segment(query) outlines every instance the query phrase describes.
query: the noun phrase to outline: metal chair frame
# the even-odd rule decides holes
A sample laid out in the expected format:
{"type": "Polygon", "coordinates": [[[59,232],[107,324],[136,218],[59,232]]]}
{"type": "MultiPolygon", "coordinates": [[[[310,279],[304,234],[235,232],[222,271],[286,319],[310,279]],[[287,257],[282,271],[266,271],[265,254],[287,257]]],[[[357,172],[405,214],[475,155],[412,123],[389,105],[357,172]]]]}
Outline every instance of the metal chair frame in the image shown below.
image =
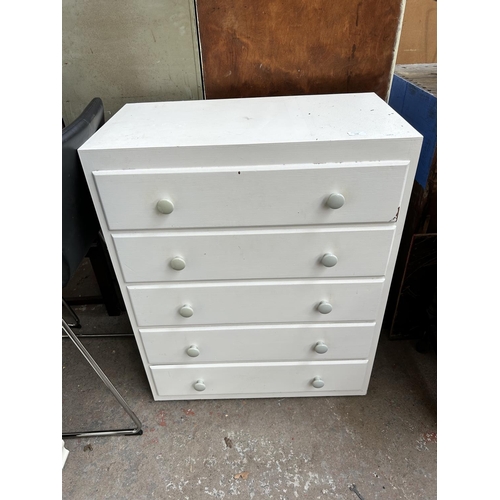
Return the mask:
{"type": "Polygon", "coordinates": [[[131,418],[135,424],[134,428],[91,431],[81,431],[63,432],[62,437],[67,438],[95,437],[100,436],[131,435],[142,435],[142,423],[115,387],[96,362],[63,318],[62,321],[62,329],[67,336],[75,345],[115,398],[131,418]]]}
{"type": "MultiPolygon", "coordinates": [[[[65,128],[63,120],[62,142],[63,152],[63,206],[65,198],[68,206],[79,208],[67,213],[68,217],[65,230],[65,221],[63,216],[63,289],[86,253],[92,264],[106,309],[109,315],[120,315],[121,298],[116,291],[114,282],[115,278],[99,227],[96,214],[92,210],[92,202],[89,194],[85,188],[86,184],[79,163],[77,152],[79,146],[104,124],[104,110],[101,98],[94,98],[76,120],[65,128]],[[79,232],[73,234],[72,227],[77,227],[79,232]],[[68,234],[68,242],[64,241],[64,234],[68,234]],[[64,181],[66,181],[67,191],[64,191],[64,181]]],[[[123,435],[142,435],[142,426],[141,422],[84,346],[71,328],[79,329],[82,325],[78,316],[69,304],[70,300],[63,297],[63,305],[71,315],[73,322],[69,324],[62,318],[63,338],[67,337],[72,341],[121,406],[136,424],[134,428],[120,429],[62,432],[63,438],[72,438],[123,435]]],[[[117,336],[112,334],[80,334],[79,337],[104,337],[117,336]]]]}

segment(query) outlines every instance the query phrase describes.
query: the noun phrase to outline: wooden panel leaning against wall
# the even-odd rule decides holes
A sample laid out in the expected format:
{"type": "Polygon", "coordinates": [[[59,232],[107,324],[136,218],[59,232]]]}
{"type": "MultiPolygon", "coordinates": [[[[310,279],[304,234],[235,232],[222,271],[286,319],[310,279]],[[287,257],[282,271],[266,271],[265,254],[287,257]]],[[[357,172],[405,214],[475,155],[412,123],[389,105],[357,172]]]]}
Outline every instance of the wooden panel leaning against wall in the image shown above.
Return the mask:
{"type": "Polygon", "coordinates": [[[406,0],[405,10],[401,33],[397,58],[397,64],[414,64],[437,63],[437,0],[406,0]]]}
{"type": "Polygon", "coordinates": [[[307,0],[196,0],[205,93],[207,99],[222,98],[358,92],[376,92],[382,99],[387,99],[391,80],[404,0],[307,0]]]}

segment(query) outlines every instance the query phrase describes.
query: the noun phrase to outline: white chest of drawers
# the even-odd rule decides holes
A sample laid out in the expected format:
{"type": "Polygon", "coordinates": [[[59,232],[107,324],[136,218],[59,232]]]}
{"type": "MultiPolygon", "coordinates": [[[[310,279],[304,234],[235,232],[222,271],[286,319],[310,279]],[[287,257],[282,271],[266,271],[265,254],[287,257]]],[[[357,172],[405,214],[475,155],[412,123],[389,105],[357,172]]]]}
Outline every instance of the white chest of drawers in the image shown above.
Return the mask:
{"type": "Polygon", "coordinates": [[[78,150],[155,400],[218,398],[359,395],[366,394],[422,139],[420,135],[375,94],[355,94],[133,104],[126,105],[78,150]]]}

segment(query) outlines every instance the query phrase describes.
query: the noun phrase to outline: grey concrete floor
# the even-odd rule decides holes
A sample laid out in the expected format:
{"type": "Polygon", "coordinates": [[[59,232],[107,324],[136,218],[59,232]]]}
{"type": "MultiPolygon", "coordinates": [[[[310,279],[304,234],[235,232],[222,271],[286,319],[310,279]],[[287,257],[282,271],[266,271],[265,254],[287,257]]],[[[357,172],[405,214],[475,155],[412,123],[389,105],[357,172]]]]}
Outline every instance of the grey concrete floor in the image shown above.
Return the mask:
{"type": "MultiPolygon", "coordinates": [[[[382,332],[368,394],[362,397],[335,397],[154,402],[133,337],[85,338],[82,342],[142,421],[144,435],[67,439],[68,458],[62,473],[62,498],[75,500],[104,499],[136,500],[153,498],[179,500],[219,499],[237,497],[244,499],[338,499],[355,500],[359,498],[348,486],[354,483],[363,500],[432,499],[437,498],[437,415],[436,353],[419,354],[410,341],[390,341],[382,332]]],[[[131,427],[132,422],[68,338],[62,340],[63,380],[63,431],[131,427]]],[[[131,332],[127,316],[109,317],[101,304],[75,307],[84,325],[80,332],[124,333],[131,332]]],[[[92,271],[85,262],[79,274],[67,288],[66,295],[86,293],[92,284],[92,271]]]]}

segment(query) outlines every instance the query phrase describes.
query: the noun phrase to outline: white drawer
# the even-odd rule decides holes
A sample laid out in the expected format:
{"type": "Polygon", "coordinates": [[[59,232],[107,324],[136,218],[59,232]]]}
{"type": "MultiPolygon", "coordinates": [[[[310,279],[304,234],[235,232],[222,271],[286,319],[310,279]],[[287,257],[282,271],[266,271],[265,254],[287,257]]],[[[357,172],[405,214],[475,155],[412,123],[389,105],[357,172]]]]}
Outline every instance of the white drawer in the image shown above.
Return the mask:
{"type": "Polygon", "coordinates": [[[268,397],[292,395],[315,396],[336,393],[362,391],[367,368],[367,361],[311,362],[218,364],[214,365],[188,365],[152,366],[151,370],[158,395],[162,398],[202,399],[216,397],[229,398],[252,397],[268,397]],[[325,384],[320,388],[313,387],[313,382],[318,377],[325,384]],[[198,382],[198,388],[206,387],[201,391],[194,389],[198,382]]]}
{"type": "Polygon", "coordinates": [[[374,323],[359,324],[355,323],[342,324],[294,325],[273,325],[228,327],[224,326],[213,327],[144,329],[139,329],[149,363],[153,365],[263,361],[317,361],[347,359],[361,359],[368,358],[374,334],[374,323]]]}
{"type": "Polygon", "coordinates": [[[370,321],[375,319],[384,281],[383,277],[360,280],[347,280],[341,279],[230,282],[220,282],[144,285],[129,285],[128,289],[138,326],[177,326],[252,323],[276,323],[359,321],[370,321]],[[317,308],[322,301],[331,304],[332,310],[326,314],[319,312],[317,308]],[[192,308],[193,314],[189,317],[183,317],[179,311],[184,305],[192,308]]]}
{"type": "MultiPolygon", "coordinates": [[[[394,234],[394,226],[370,228],[335,228],[229,231],[179,232],[112,234],[125,282],[185,281],[268,278],[305,278],[363,276],[381,276],[385,274],[388,257],[394,234]],[[337,263],[331,267],[324,265],[321,260],[328,254],[336,257],[337,263]],[[185,266],[181,271],[172,269],[177,260],[185,266]]],[[[333,264],[325,258],[325,264],[333,264]]]]}
{"type": "Polygon", "coordinates": [[[389,222],[395,220],[399,211],[401,196],[409,162],[371,162],[348,164],[299,165],[252,167],[221,167],[104,171],[94,171],[93,174],[109,229],[116,230],[221,227],[270,226],[378,222],[389,222]],[[333,192],[340,194],[346,199],[342,207],[332,209],[327,206],[327,200],[333,192]],[[167,200],[173,204],[173,210],[170,214],[160,213],[157,209],[158,200],[167,200]]]}

